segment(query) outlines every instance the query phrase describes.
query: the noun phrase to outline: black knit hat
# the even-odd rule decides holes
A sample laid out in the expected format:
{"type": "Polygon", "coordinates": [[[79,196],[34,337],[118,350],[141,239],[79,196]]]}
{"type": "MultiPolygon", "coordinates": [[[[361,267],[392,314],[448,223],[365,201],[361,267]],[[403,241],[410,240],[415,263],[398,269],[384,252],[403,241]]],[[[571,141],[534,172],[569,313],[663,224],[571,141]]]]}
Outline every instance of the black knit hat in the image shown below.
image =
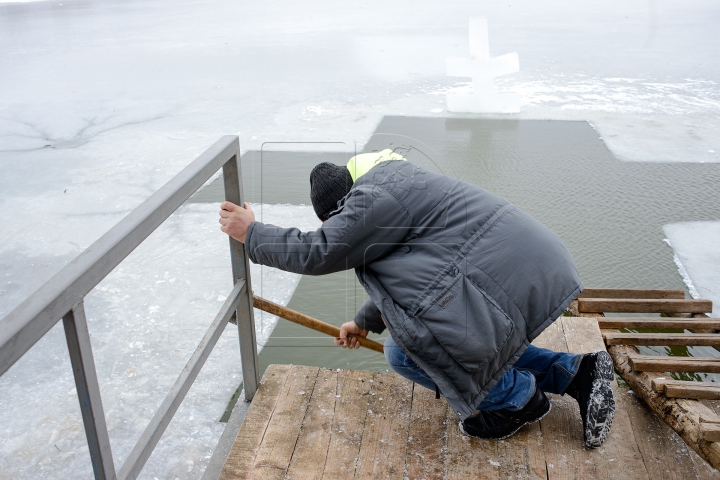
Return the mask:
{"type": "Polygon", "coordinates": [[[342,198],[346,196],[352,187],[353,181],[349,171],[346,167],[341,167],[327,162],[323,162],[315,166],[311,172],[310,177],[311,201],[315,212],[321,221],[325,221],[329,218],[329,214],[337,208],[337,204],[342,198]]]}

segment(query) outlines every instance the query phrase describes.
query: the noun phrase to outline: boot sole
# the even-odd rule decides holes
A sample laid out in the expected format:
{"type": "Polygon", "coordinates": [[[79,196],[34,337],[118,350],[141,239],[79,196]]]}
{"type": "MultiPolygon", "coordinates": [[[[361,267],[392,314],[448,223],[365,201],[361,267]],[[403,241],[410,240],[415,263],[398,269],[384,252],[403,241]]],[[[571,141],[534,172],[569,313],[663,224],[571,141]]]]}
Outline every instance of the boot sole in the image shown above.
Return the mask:
{"type": "Polygon", "coordinates": [[[610,382],[614,379],[614,367],[610,355],[606,352],[599,352],[593,373],[593,381],[587,409],[584,434],[586,447],[595,448],[601,446],[607,437],[613,421],[616,405],[610,382]]]}
{"type": "Polygon", "coordinates": [[[472,435],[466,432],[463,427],[463,421],[459,422],[459,428],[461,433],[465,436],[474,438],[478,438],[486,440],[502,440],[510,437],[526,425],[530,425],[539,421],[547,415],[551,411],[552,405],[548,400],[548,405],[547,410],[543,412],[540,416],[532,420],[527,421],[519,426],[513,431],[501,437],[483,437],[472,435]]]}

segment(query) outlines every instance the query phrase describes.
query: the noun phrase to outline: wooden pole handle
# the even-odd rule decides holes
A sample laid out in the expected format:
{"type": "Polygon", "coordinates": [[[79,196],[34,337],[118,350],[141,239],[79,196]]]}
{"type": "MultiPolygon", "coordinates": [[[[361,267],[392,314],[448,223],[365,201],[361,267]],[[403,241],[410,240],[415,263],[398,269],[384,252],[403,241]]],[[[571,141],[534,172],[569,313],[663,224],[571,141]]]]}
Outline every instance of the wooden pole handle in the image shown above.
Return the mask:
{"type": "MultiPolygon", "coordinates": [[[[292,322],[339,339],[340,333],[339,328],[306,315],[260,297],[253,295],[253,305],[254,307],[292,322]]],[[[375,341],[356,335],[347,335],[357,339],[361,346],[378,352],[383,354],[384,350],[383,345],[375,341]]]]}

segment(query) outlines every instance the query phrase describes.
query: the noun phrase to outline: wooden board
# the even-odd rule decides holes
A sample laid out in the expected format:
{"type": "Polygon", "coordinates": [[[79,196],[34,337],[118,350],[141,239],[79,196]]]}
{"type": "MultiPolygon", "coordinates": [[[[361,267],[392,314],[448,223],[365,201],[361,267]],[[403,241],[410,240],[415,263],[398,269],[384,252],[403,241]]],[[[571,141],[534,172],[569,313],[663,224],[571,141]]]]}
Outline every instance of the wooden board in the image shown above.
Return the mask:
{"type": "Polygon", "coordinates": [[[446,480],[464,480],[474,478],[491,480],[500,479],[500,465],[498,450],[498,441],[492,440],[484,440],[464,436],[459,429],[459,419],[453,409],[448,407],[447,412],[447,443],[446,480]]]}
{"type": "Polygon", "coordinates": [[[266,370],[255,397],[248,410],[240,431],[234,442],[225,464],[221,473],[220,479],[243,479],[252,477],[255,458],[270,420],[273,415],[276,404],[281,394],[291,368],[287,365],[271,365],[266,370]]]}
{"type": "Polygon", "coordinates": [[[720,385],[716,383],[706,382],[700,382],[682,381],[665,378],[654,378],[651,383],[652,389],[657,392],[671,398],[685,398],[715,400],[720,400],[720,385]]]}
{"type": "MultiPolygon", "coordinates": [[[[623,404],[618,400],[616,404],[616,410],[612,426],[607,439],[600,449],[592,450],[591,454],[597,454],[602,450],[602,455],[616,459],[612,462],[603,462],[596,460],[597,475],[603,478],[619,478],[623,477],[640,478],[649,478],[647,470],[635,439],[631,423],[623,404]]],[[[592,318],[583,318],[563,317],[563,326],[569,353],[585,353],[605,350],[596,319],[592,318]]],[[[617,382],[613,379],[611,384],[615,398],[619,398],[617,382]]]]}
{"type": "Polygon", "coordinates": [[[701,480],[720,480],[720,471],[714,468],[692,448],[688,448],[688,453],[692,461],[694,466],[697,473],[697,478],[701,480]]]}
{"type": "Polygon", "coordinates": [[[408,439],[408,444],[412,445],[406,455],[406,477],[411,479],[430,478],[442,478],[445,474],[445,458],[444,449],[447,443],[447,429],[446,412],[448,405],[444,398],[436,399],[435,392],[414,383],[408,439]]]}
{"type": "Polygon", "coordinates": [[[644,328],[649,329],[697,329],[720,330],[720,319],[712,320],[713,319],[693,318],[686,319],[682,318],[662,317],[598,317],[598,322],[600,329],[620,329],[624,328],[633,329],[640,329],[644,328]]]}
{"type": "Polygon", "coordinates": [[[375,373],[370,381],[372,383],[365,422],[365,426],[355,478],[400,479],[404,477],[406,449],[408,441],[409,423],[412,401],[412,383],[398,375],[392,374],[375,373]]]}
{"type": "Polygon", "coordinates": [[[585,288],[578,298],[603,298],[626,299],[685,299],[685,292],[682,290],[644,289],[624,289],[602,288],[585,288]]]}
{"type": "Polygon", "coordinates": [[[317,376],[310,400],[287,473],[287,478],[318,479],[322,478],[328,450],[336,400],[337,384],[338,386],[337,372],[333,370],[321,369],[317,376]]]}
{"type": "Polygon", "coordinates": [[[269,423],[262,440],[255,459],[253,478],[284,478],[294,452],[297,440],[318,372],[318,367],[297,366],[289,372],[283,392],[278,399],[273,414],[273,422],[269,423]]]}
{"type": "MultiPolygon", "coordinates": [[[[709,479],[720,480],[720,470],[715,469],[705,460],[692,449],[689,449],[690,456],[693,460],[699,478],[704,479],[709,479]]],[[[717,414],[720,409],[720,401],[712,400],[698,400],[716,414],[714,416],[709,412],[700,415],[699,418],[701,423],[720,423],[720,418],[717,414]]]]}
{"type": "Polygon", "coordinates": [[[713,423],[700,423],[700,432],[703,440],[707,442],[715,442],[720,441],[720,425],[713,423]]]}
{"type": "Polygon", "coordinates": [[[633,428],[634,437],[642,455],[645,466],[651,479],[664,479],[681,480],[697,478],[696,468],[688,449],[683,440],[664,422],[642,402],[632,390],[626,389],[618,389],[617,401],[627,413],[633,428]]]}
{"type": "MultiPolygon", "coordinates": [[[[514,478],[553,479],[620,478],[624,479],[671,478],[696,478],[688,468],[702,468],[702,463],[689,465],[687,449],[674,438],[653,441],[647,430],[654,431],[650,421],[630,420],[638,415],[620,395],[614,424],[607,442],[597,450],[583,447],[582,429],[577,402],[568,396],[549,395],[553,409],[542,421],[525,427],[510,438],[500,441],[486,441],[462,435],[458,427],[459,419],[444,399],[436,400],[433,393],[394,374],[322,369],[298,366],[269,366],[221,475],[224,480],[239,478],[335,478],[486,479],[514,478]],[[658,463],[662,454],[667,461],[658,463]]],[[[536,339],[535,345],[559,351],[587,352],[603,347],[595,318],[561,318],[536,339]]],[[[705,416],[716,415],[708,408],[705,416]]],[[[706,471],[700,478],[712,478],[706,471]]]]}
{"type": "Polygon", "coordinates": [[[708,300],[696,299],[698,300],[664,299],[623,299],[581,298],[577,300],[578,304],[578,311],[581,313],[595,313],[606,312],[629,313],[710,313],[712,310],[712,302],[708,300]]]}
{"type": "Polygon", "coordinates": [[[683,438],[688,445],[713,466],[720,466],[720,442],[704,442],[699,430],[700,418],[714,416],[715,412],[700,402],[684,399],[669,398],[654,391],[651,385],[652,380],[661,376],[656,373],[635,371],[630,364],[630,357],[637,354],[637,349],[632,346],[621,345],[608,347],[609,352],[613,358],[616,369],[630,386],[655,413],[659,416],[683,438]]]}
{"type": "Polygon", "coordinates": [[[669,333],[632,333],[610,332],[603,332],[603,337],[607,345],[633,345],[656,346],[715,346],[720,347],[720,334],[707,334],[693,333],[689,334],[669,333]]]}
{"type": "Polygon", "coordinates": [[[539,421],[522,429],[510,439],[498,441],[498,460],[500,464],[499,471],[500,478],[547,479],[547,468],[545,457],[544,439],[539,421]]]}
{"type": "Polygon", "coordinates": [[[629,355],[629,365],[633,370],[647,372],[695,372],[720,373],[720,358],[706,357],[669,357],[638,355],[629,355]]]}
{"type": "Polygon", "coordinates": [[[338,374],[338,383],[332,428],[323,478],[342,479],[353,479],[362,441],[369,401],[372,376],[371,372],[341,370],[338,374]]]}
{"type": "MultiPolygon", "coordinates": [[[[543,437],[546,441],[544,445],[548,479],[583,478],[598,478],[599,470],[595,458],[589,458],[592,452],[584,447],[583,442],[582,423],[577,402],[569,396],[564,396],[548,394],[552,407],[550,413],[539,422],[543,437]]],[[[536,346],[549,349],[554,351],[567,352],[568,348],[565,333],[563,329],[564,317],[561,317],[549,327],[533,342],[536,346]]]]}

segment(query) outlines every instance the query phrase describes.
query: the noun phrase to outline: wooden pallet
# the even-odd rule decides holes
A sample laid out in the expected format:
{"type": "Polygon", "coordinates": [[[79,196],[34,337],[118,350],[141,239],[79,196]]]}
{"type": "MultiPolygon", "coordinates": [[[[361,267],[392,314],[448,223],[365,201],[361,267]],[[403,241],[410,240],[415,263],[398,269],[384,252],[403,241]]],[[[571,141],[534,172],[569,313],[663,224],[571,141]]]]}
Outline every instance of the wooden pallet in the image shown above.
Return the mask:
{"type": "MultiPolygon", "coordinates": [[[[602,447],[594,450],[583,447],[581,421],[577,403],[569,397],[549,395],[553,408],[544,419],[504,441],[485,441],[462,436],[458,428],[458,418],[443,399],[436,400],[434,393],[391,373],[377,373],[347,370],[331,370],[305,366],[273,365],[268,368],[229,455],[221,476],[225,480],[241,478],[293,478],[312,479],[329,478],[490,479],[513,478],[554,479],[622,478],[627,479],[675,478],[679,479],[714,478],[714,472],[638,399],[612,382],[618,401],[616,417],[608,439],[602,447]]],[[[577,353],[603,349],[603,342],[595,319],[561,317],[534,342],[538,346],[577,353]]]]}
{"type": "Polygon", "coordinates": [[[720,373],[720,357],[669,357],[639,354],[638,346],[708,346],[720,349],[720,319],[709,318],[706,314],[712,312],[712,303],[707,300],[684,298],[684,291],[678,290],[586,289],[570,308],[575,315],[596,317],[607,349],[613,358],[617,371],[638,395],[700,455],[715,468],[720,468],[720,398],[720,384],[676,380],[671,378],[670,372],[720,373]],[[659,313],[669,315],[665,317],[606,317],[605,313],[659,313]],[[672,331],[665,333],[623,332],[622,330],[663,329],[672,331]]]}

